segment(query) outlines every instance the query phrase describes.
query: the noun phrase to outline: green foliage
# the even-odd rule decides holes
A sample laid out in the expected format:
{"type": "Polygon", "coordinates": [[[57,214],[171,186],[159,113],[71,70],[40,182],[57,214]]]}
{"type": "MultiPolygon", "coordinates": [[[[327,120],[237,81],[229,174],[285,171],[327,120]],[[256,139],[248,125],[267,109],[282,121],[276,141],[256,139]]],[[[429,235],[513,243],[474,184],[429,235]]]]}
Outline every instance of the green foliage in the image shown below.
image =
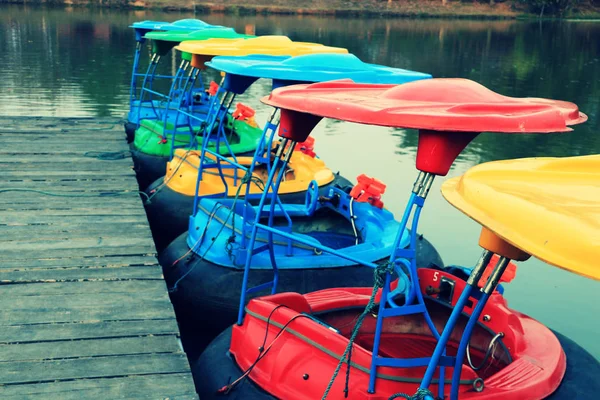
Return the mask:
{"type": "Polygon", "coordinates": [[[564,13],[576,4],[579,0],[519,0],[520,3],[525,4],[528,9],[528,11],[540,14],[549,15],[559,15],[564,13]]]}

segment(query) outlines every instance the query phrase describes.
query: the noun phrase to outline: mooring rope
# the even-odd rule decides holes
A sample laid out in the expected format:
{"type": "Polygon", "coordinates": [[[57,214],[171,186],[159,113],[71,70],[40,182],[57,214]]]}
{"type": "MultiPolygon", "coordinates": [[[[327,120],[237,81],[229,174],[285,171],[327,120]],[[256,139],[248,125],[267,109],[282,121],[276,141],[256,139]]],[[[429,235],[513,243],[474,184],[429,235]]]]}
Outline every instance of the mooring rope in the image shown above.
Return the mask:
{"type": "MultiPolygon", "coordinates": [[[[235,216],[232,217],[235,211],[235,206],[239,198],[241,190],[244,184],[248,184],[253,181],[256,183],[256,180],[262,182],[258,177],[250,176],[248,170],[246,174],[242,179],[241,183],[238,187],[228,214],[215,236],[212,238],[210,243],[202,255],[199,255],[201,261],[204,259],[227,225],[227,221],[231,218],[235,222],[235,216]]],[[[190,248],[188,252],[174,262],[171,266],[174,266],[182,259],[195,249],[198,244],[203,240],[209,226],[218,210],[225,205],[217,202],[217,205],[211,214],[203,232],[199,239],[190,248]]],[[[196,263],[177,280],[172,287],[167,290],[171,293],[177,292],[178,284],[190,274],[196,267],[199,263],[196,263]]],[[[227,246],[231,246],[231,242],[235,240],[235,229],[225,245],[227,251],[227,246]]]]}
{"type": "Polygon", "coordinates": [[[338,363],[331,379],[323,395],[321,400],[325,400],[329,394],[334,382],[338,375],[342,365],[346,361],[347,365],[345,389],[344,388],[345,397],[348,397],[348,389],[351,361],[351,354],[353,345],[362,324],[367,315],[373,312],[375,307],[375,298],[378,290],[384,286],[386,274],[393,272],[393,263],[388,261],[377,266],[374,270],[374,285],[370,299],[363,312],[359,317],[353,330],[347,346],[338,363]]]}
{"type": "Polygon", "coordinates": [[[424,400],[427,396],[434,398],[434,396],[432,392],[427,389],[421,388],[419,388],[415,394],[411,396],[405,393],[397,393],[388,398],[388,400],[393,400],[399,398],[403,398],[407,400],[424,400]]]}
{"type": "MultiPolygon", "coordinates": [[[[57,197],[70,197],[75,198],[98,197],[109,197],[113,196],[126,195],[136,193],[136,191],[113,191],[94,193],[73,193],[67,192],[63,193],[51,192],[41,190],[24,188],[8,188],[4,189],[0,189],[0,193],[9,192],[30,192],[37,193],[43,195],[57,197]]],[[[148,198],[147,194],[141,191],[137,191],[138,194],[144,196],[148,198]]]]}

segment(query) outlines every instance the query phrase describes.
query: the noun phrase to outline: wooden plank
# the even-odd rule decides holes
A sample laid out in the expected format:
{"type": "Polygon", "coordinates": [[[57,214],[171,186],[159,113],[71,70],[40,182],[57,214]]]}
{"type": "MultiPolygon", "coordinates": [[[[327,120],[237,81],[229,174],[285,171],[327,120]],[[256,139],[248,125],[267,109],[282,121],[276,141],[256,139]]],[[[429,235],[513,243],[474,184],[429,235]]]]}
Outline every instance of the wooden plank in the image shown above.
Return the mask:
{"type": "Polygon", "coordinates": [[[116,295],[121,294],[129,297],[139,291],[159,293],[165,289],[165,285],[164,281],[143,280],[126,280],[122,281],[89,281],[24,284],[0,285],[0,292],[3,298],[0,298],[0,304],[13,302],[18,302],[20,298],[27,297],[31,299],[22,301],[35,301],[36,297],[54,296],[61,301],[66,298],[72,296],[83,296],[87,294],[99,294],[116,295]]]}
{"type": "Polygon", "coordinates": [[[102,142],[113,142],[115,148],[118,146],[123,146],[123,137],[112,132],[107,131],[103,132],[95,131],[96,132],[74,131],[59,131],[50,133],[44,132],[28,132],[28,134],[13,132],[4,132],[0,131],[0,140],[10,142],[10,146],[38,146],[42,148],[48,145],[58,145],[64,147],[78,148],[79,150],[92,149],[94,144],[102,142]]]}
{"type": "Polygon", "coordinates": [[[141,255],[154,256],[156,253],[155,247],[153,246],[129,246],[103,247],[81,248],[73,250],[63,249],[58,249],[48,250],[37,253],[17,251],[3,252],[3,263],[11,263],[15,260],[38,260],[43,258],[54,259],[64,259],[84,257],[107,256],[115,257],[118,256],[137,256],[141,255]]]}
{"type": "MultiPolygon", "coordinates": [[[[3,116],[0,116],[0,120],[3,126],[11,122],[28,125],[39,124],[63,124],[72,123],[76,124],[95,123],[95,124],[99,123],[99,119],[96,117],[66,117],[38,116],[7,115],[3,116]]],[[[124,118],[112,117],[104,117],[100,120],[102,124],[110,121],[111,123],[124,122],[124,118]]]]}
{"type": "Polygon", "coordinates": [[[78,179],[117,179],[124,176],[124,177],[135,176],[135,171],[131,168],[119,168],[111,171],[106,168],[99,168],[93,171],[89,171],[76,169],[69,169],[67,167],[53,170],[31,171],[10,171],[3,172],[0,180],[4,181],[21,180],[37,180],[41,179],[48,180],[58,180],[67,178],[78,179]]]}
{"type": "MultiPolygon", "coordinates": [[[[46,156],[52,157],[54,154],[65,155],[73,154],[82,156],[87,150],[83,150],[80,148],[65,148],[64,146],[56,145],[52,145],[36,147],[28,146],[15,146],[6,147],[2,146],[0,149],[0,154],[6,155],[7,154],[24,154],[46,156]]],[[[98,142],[93,145],[93,147],[88,147],[94,149],[94,151],[107,152],[111,152],[120,151],[110,142],[98,142]]]]}
{"type": "Polygon", "coordinates": [[[78,256],[68,258],[64,258],[60,257],[54,258],[47,257],[35,259],[25,259],[9,260],[3,259],[0,263],[0,270],[47,269],[57,268],[78,267],[88,268],[113,267],[142,266],[157,265],[157,259],[153,256],[127,255],[123,256],[119,255],[97,256],[86,257],[78,256]]]}
{"type": "Polygon", "coordinates": [[[73,131],[91,136],[105,132],[112,132],[125,138],[125,133],[123,125],[119,124],[114,124],[107,122],[100,124],[62,124],[58,125],[52,124],[36,124],[26,125],[15,123],[7,125],[1,125],[0,132],[3,133],[16,133],[24,135],[45,135],[55,133],[61,133],[73,131]]]}
{"type": "Polygon", "coordinates": [[[57,360],[22,361],[3,364],[0,370],[0,384],[6,384],[48,382],[57,380],[128,376],[132,375],[181,373],[189,371],[189,365],[185,355],[168,353],[167,354],[131,355],[116,357],[98,357],[57,360]]]}
{"type": "Polygon", "coordinates": [[[134,337],[79,340],[67,340],[47,342],[8,344],[0,344],[0,369],[7,365],[7,363],[15,361],[27,361],[90,357],[141,354],[168,353],[176,353],[181,349],[171,335],[165,336],[158,336],[152,335],[134,337]]]}
{"type": "Polygon", "coordinates": [[[84,238],[132,237],[150,237],[150,231],[147,224],[141,223],[117,223],[111,224],[84,224],[64,226],[52,225],[36,225],[34,229],[29,225],[10,226],[0,225],[0,242],[27,241],[39,241],[52,239],[57,240],[76,240],[84,238]],[[32,236],[32,230],[36,231],[32,236]]]}
{"type": "Polygon", "coordinates": [[[121,162],[121,159],[109,162],[83,162],[76,164],[69,162],[60,163],[58,162],[47,163],[39,162],[18,162],[12,163],[4,162],[0,162],[0,167],[3,171],[3,174],[10,174],[10,176],[35,176],[36,173],[38,177],[45,176],[51,172],[76,172],[80,174],[87,173],[90,175],[97,175],[100,170],[107,175],[112,174],[118,175],[127,172],[133,171],[133,163],[130,159],[128,162],[121,162]]]}
{"type": "Polygon", "coordinates": [[[44,164],[44,163],[49,165],[58,164],[70,163],[74,166],[80,167],[84,164],[104,165],[113,164],[117,165],[121,164],[132,165],[133,161],[127,153],[128,147],[122,149],[118,147],[113,149],[113,152],[123,152],[125,157],[121,159],[107,160],[100,159],[94,156],[84,156],[85,152],[79,154],[66,156],[55,154],[51,158],[28,154],[23,154],[21,155],[12,153],[0,155],[0,163],[7,166],[15,164],[30,164],[35,165],[44,164]]]}
{"type": "MultiPolygon", "coordinates": [[[[146,215],[139,203],[125,209],[118,207],[120,208],[111,207],[103,202],[99,202],[96,207],[80,207],[76,204],[75,204],[67,209],[61,209],[57,210],[53,209],[44,210],[44,216],[88,216],[95,215],[99,216],[108,215],[124,215],[128,216],[135,215],[146,215]]],[[[28,211],[14,211],[10,213],[18,218],[32,214],[28,211]]]]}
{"type": "Polygon", "coordinates": [[[71,250],[83,248],[106,248],[126,246],[144,246],[153,247],[154,243],[150,238],[146,237],[140,238],[136,237],[120,238],[106,237],[108,238],[95,237],[90,238],[82,238],[73,241],[53,240],[24,241],[6,242],[0,242],[0,252],[9,254],[16,251],[22,251],[39,252],[43,253],[50,250],[56,250],[67,249],[71,250]]]}
{"type": "Polygon", "coordinates": [[[36,398],[52,399],[109,398],[197,398],[186,358],[178,342],[178,328],[160,267],[154,256],[155,250],[132,164],[131,156],[120,119],[97,119],[0,117],[0,211],[0,397],[13,399],[36,398]],[[114,160],[102,160],[98,151],[120,156],[114,160]]]}
{"type": "Polygon", "coordinates": [[[21,296],[13,301],[3,298],[0,302],[0,325],[16,325],[46,323],[90,321],[151,319],[165,319],[173,316],[173,309],[166,292],[163,281],[163,290],[150,292],[136,291],[132,293],[114,293],[70,294],[66,296],[55,295],[21,296]]]}
{"type": "MultiPolygon", "coordinates": [[[[77,203],[68,203],[64,200],[70,197],[41,195],[35,196],[30,192],[7,192],[0,194],[0,209],[10,209],[12,207],[16,209],[30,207],[26,209],[53,209],[84,208],[97,207],[103,205],[97,197],[105,197],[92,192],[95,196],[77,198],[77,203]]],[[[144,204],[144,201],[137,192],[132,191],[110,197],[110,206],[116,209],[123,209],[127,208],[136,209],[140,209],[140,204],[144,204]]]]}
{"type": "Polygon", "coordinates": [[[105,201],[110,200],[110,205],[117,209],[121,209],[128,205],[131,208],[139,208],[139,204],[143,204],[145,197],[141,196],[137,191],[122,192],[113,196],[102,195],[97,192],[76,192],[79,193],[89,193],[84,197],[71,197],[69,192],[66,193],[62,192],[60,196],[53,196],[26,191],[20,191],[0,192],[0,207],[7,209],[12,205],[17,208],[22,206],[36,206],[30,209],[70,208],[96,207],[100,205],[100,201],[105,201]],[[66,202],[66,199],[72,199],[77,198],[77,203],[71,202],[66,202]]]}
{"type": "Polygon", "coordinates": [[[125,133],[123,124],[119,120],[107,119],[102,119],[102,121],[95,121],[91,120],[37,120],[24,121],[20,120],[2,120],[0,125],[4,131],[10,131],[27,133],[35,131],[48,132],[73,129],[103,131],[111,129],[117,132],[125,133]]]}
{"type": "Polygon", "coordinates": [[[124,321],[115,320],[103,321],[38,324],[31,324],[4,326],[0,330],[0,343],[22,343],[63,340],[92,339],[123,337],[136,337],[144,335],[161,335],[172,334],[177,335],[179,331],[175,318],[172,316],[165,319],[152,319],[124,321]]]}
{"type": "Polygon", "coordinates": [[[91,224],[117,222],[142,223],[147,222],[147,216],[140,213],[132,215],[115,211],[113,214],[92,215],[88,216],[78,215],[67,216],[61,215],[44,215],[42,212],[37,215],[32,215],[32,213],[27,213],[21,218],[15,217],[12,212],[2,218],[2,225],[26,225],[33,224],[37,225],[44,224],[67,225],[82,224],[86,223],[91,224]]]}
{"type": "Polygon", "coordinates": [[[54,282],[64,282],[105,280],[130,280],[135,279],[142,280],[157,280],[162,282],[163,275],[159,266],[144,266],[140,267],[120,267],[88,268],[64,268],[42,269],[10,270],[0,269],[0,283],[54,282]]]}
{"type": "MultiPolygon", "coordinates": [[[[45,179],[24,181],[16,179],[4,181],[2,190],[13,189],[28,189],[37,191],[30,194],[40,195],[39,191],[45,191],[51,193],[81,193],[89,193],[88,197],[94,196],[105,197],[117,196],[121,193],[137,192],[137,181],[135,177],[121,176],[114,179],[81,179],[43,180],[45,179]]],[[[77,199],[77,194],[68,198],[77,199]]]]}
{"type": "Polygon", "coordinates": [[[190,400],[198,398],[193,389],[192,375],[181,373],[156,375],[144,376],[130,376],[123,378],[108,378],[50,382],[38,384],[20,385],[10,385],[2,387],[2,395],[3,399],[37,400],[42,399],[49,400],[54,399],[67,400],[96,399],[100,400],[113,399],[149,399],[147,398],[178,400],[190,400]]]}
{"type": "MultiPolygon", "coordinates": [[[[147,216],[144,210],[138,203],[137,207],[121,208],[107,207],[101,202],[95,207],[90,207],[82,208],[75,205],[70,209],[52,209],[42,210],[43,215],[39,216],[41,221],[45,220],[44,216],[53,219],[50,217],[64,217],[67,219],[73,220],[77,217],[106,216],[140,216],[138,217],[147,216]]],[[[33,214],[29,211],[19,211],[15,210],[10,212],[11,218],[5,221],[19,221],[19,218],[33,214]]],[[[8,222],[3,223],[8,224],[8,222]]]]}

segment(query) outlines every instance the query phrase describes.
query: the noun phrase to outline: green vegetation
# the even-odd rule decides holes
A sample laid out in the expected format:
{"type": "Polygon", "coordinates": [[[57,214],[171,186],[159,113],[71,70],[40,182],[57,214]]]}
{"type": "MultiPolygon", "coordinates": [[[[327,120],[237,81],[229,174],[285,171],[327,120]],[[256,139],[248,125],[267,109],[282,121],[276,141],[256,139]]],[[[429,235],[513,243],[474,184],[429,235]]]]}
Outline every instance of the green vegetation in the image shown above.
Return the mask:
{"type": "Polygon", "coordinates": [[[192,11],[196,13],[220,13],[236,15],[264,15],[273,14],[286,15],[290,14],[313,15],[410,17],[441,18],[495,19],[534,18],[577,18],[581,19],[600,18],[600,0],[0,0],[0,4],[5,3],[44,4],[63,5],[71,7],[99,7],[172,11],[192,11]]]}
{"type": "Polygon", "coordinates": [[[520,0],[518,2],[523,4],[527,7],[528,11],[539,14],[540,16],[549,15],[562,15],[571,10],[575,6],[579,3],[583,2],[579,0],[520,0]]]}

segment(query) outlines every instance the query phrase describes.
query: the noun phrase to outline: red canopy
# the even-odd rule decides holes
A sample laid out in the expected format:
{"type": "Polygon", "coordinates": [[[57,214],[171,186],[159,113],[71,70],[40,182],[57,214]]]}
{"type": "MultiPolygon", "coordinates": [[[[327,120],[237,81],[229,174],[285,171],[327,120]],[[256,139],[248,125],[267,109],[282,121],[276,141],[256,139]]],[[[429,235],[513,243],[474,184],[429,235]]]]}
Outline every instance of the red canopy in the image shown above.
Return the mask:
{"type": "Polygon", "coordinates": [[[398,85],[383,85],[357,84],[349,80],[343,80],[305,85],[295,85],[277,89],[261,100],[265,103],[282,109],[280,135],[299,142],[304,141],[322,117],[332,118],[357,123],[394,127],[420,129],[420,134],[417,167],[421,170],[441,175],[445,174],[460,151],[480,132],[521,133],[546,133],[572,131],[568,126],[584,122],[587,118],[574,103],[536,98],[514,98],[498,94],[473,81],[465,79],[429,79],[398,85]],[[433,159],[435,166],[430,165],[433,159]]]}

